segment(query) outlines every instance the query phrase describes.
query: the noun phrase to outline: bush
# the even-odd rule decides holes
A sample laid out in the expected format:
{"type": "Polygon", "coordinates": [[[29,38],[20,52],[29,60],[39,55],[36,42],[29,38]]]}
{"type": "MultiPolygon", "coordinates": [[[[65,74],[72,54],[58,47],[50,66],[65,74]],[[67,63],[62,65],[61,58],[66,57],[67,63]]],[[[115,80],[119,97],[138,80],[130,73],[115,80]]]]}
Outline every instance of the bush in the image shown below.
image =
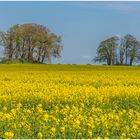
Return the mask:
{"type": "Polygon", "coordinates": [[[34,62],[30,62],[26,60],[22,59],[7,59],[3,58],[3,60],[2,58],[0,63],[3,64],[25,64],[29,63],[29,64],[34,62]]]}

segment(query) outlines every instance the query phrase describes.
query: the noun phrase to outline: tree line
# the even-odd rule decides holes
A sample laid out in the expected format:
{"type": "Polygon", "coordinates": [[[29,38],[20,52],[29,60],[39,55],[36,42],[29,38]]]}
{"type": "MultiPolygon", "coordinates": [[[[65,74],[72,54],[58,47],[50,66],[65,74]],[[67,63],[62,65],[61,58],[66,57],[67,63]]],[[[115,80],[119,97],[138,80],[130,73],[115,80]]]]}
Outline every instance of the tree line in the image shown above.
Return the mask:
{"type": "MultiPolygon", "coordinates": [[[[54,58],[52,57],[57,58],[61,57],[61,52],[63,47],[62,44],[61,36],[56,35],[56,34],[51,32],[48,28],[42,25],[33,23],[29,23],[25,24],[17,24],[12,26],[6,31],[0,31],[0,45],[4,47],[4,59],[7,60],[16,59],[21,60],[25,60],[32,63],[44,63],[46,62],[51,63],[51,59],[54,58]]],[[[100,43],[97,49],[97,55],[93,60],[96,62],[106,62],[108,66],[109,65],[131,65],[135,62],[139,62],[140,60],[140,42],[133,36],[129,34],[128,34],[124,36],[114,36],[100,42],[100,43]]]]}
{"type": "Polygon", "coordinates": [[[135,62],[139,62],[140,58],[140,42],[133,36],[129,34],[128,34],[124,36],[114,36],[100,42],[100,43],[97,49],[97,55],[93,60],[96,62],[106,62],[108,66],[109,65],[131,65],[135,62]]]}
{"type": "Polygon", "coordinates": [[[0,31],[0,46],[1,44],[4,48],[4,59],[15,59],[26,60],[30,62],[37,63],[42,63],[46,62],[51,63],[51,61],[52,57],[59,58],[61,55],[62,45],[61,36],[59,36],[53,33],[46,27],[42,25],[32,23],[28,23],[26,24],[18,24],[14,25],[7,30],[6,32],[2,31],[0,31]]]}

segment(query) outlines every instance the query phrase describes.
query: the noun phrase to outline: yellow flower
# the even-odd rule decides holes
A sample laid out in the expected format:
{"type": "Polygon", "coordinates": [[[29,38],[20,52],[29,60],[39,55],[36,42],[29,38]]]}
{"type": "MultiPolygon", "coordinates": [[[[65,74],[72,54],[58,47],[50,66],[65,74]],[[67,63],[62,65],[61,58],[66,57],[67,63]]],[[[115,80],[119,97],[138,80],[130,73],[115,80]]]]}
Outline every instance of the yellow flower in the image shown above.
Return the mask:
{"type": "Polygon", "coordinates": [[[88,135],[91,139],[92,138],[92,134],[93,135],[91,130],[88,131],[88,135]]]}
{"type": "Polygon", "coordinates": [[[13,119],[12,118],[10,114],[7,113],[3,115],[4,119],[9,120],[13,119]]]}
{"type": "Polygon", "coordinates": [[[75,123],[77,127],[78,126],[80,125],[80,121],[78,120],[77,119],[75,123]]]}
{"type": "Polygon", "coordinates": [[[21,108],[22,106],[21,102],[20,104],[19,102],[17,105],[17,108],[21,108]]]}
{"type": "Polygon", "coordinates": [[[14,133],[10,131],[9,132],[5,132],[4,134],[4,138],[8,139],[12,139],[14,135],[14,133]]]}
{"type": "Polygon", "coordinates": [[[65,131],[65,127],[61,127],[60,130],[63,134],[65,131]]]}
{"type": "Polygon", "coordinates": [[[16,109],[12,109],[11,112],[13,115],[16,115],[16,111],[17,113],[16,109]]]}
{"type": "Polygon", "coordinates": [[[52,127],[50,130],[50,134],[51,136],[55,136],[56,130],[56,128],[52,127]]]}
{"type": "Polygon", "coordinates": [[[43,111],[42,107],[38,106],[37,105],[36,109],[38,113],[42,113],[43,111]]]}
{"type": "Polygon", "coordinates": [[[14,125],[13,123],[12,128],[16,129],[17,127],[15,123],[14,125]]]}
{"type": "Polygon", "coordinates": [[[3,109],[3,111],[7,111],[7,107],[4,106],[3,109]]]}
{"type": "Polygon", "coordinates": [[[133,124],[132,128],[135,130],[138,128],[136,124],[133,124]]]}
{"type": "Polygon", "coordinates": [[[42,108],[42,104],[38,104],[38,107],[42,108]]]}
{"type": "Polygon", "coordinates": [[[41,132],[40,131],[37,135],[38,140],[39,139],[42,139],[43,136],[41,132]]]}
{"type": "MultiPolygon", "coordinates": [[[[51,66],[47,69],[48,65],[42,66],[32,65],[30,70],[29,65],[27,68],[23,66],[23,71],[18,71],[18,68],[14,71],[13,65],[5,67],[13,67],[11,72],[6,70],[0,69],[0,101],[2,104],[0,113],[1,129],[0,138],[13,138],[11,137],[32,138],[34,137],[34,129],[37,130],[36,138],[59,138],[64,138],[69,136],[66,134],[72,134],[69,138],[79,138],[84,139],[85,137],[90,138],[94,138],[99,136],[103,138],[110,138],[114,137],[113,134],[118,138],[137,138],[139,135],[140,115],[138,102],[140,97],[140,68],[135,68],[137,69],[134,73],[135,67],[103,67],[97,68],[92,66],[90,70],[85,71],[89,66],[71,66],[76,68],[71,71],[51,71],[51,66]],[[131,109],[127,109],[131,103],[132,105],[131,109]],[[84,68],[82,71],[75,67],[84,68]],[[11,79],[10,81],[6,80],[2,80],[5,78],[11,79]],[[18,133],[17,129],[21,129],[21,133],[18,133]],[[34,68],[38,70],[33,71],[34,68]],[[99,129],[100,131],[96,133],[99,129]]],[[[68,66],[60,66],[65,69],[68,66]]],[[[21,67],[21,65],[16,67],[21,67]]]]}
{"type": "Polygon", "coordinates": [[[49,117],[49,115],[47,113],[43,115],[42,120],[47,121],[49,117]]]}

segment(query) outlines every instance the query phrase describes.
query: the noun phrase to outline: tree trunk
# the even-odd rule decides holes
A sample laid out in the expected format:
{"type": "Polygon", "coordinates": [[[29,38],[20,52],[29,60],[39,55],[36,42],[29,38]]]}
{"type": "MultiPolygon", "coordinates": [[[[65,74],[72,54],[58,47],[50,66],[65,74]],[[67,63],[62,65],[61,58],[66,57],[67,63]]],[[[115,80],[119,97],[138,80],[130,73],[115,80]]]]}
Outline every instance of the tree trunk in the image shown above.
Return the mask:
{"type": "Polygon", "coordinates": [[[41,47],[39,47],[38,53],[38,57],[37,61],[40,62],[41,54],[41,47]]]}
{"type": "Polygon", "coordinates": [[[41,61],[41,63],[43,63],[45,58],[45,55],[43,55],[41,61]]]}
{"type": "Polygon", "coordinates": [[[13,51],[12,44],[10,42],[8,49],[8,53],[7,51],[8,57],[10,59],[12,59],[13,55],[13,51]]]}
{"type": "Polygon", "coordinates": [[[126,55],[125,62],[126,65],[127,63],[127,49],[125,55],[126,55]]]}
{"type": "Polygon", "coordinates": [[[107,65],[111,65],[111,59],[108,58],[107,61],[107,65]]]}
{"type": "Polygon", "coordinates": [[[132,66],[134,58],[132,56],[130,59],[130,66],[132,66]]]}

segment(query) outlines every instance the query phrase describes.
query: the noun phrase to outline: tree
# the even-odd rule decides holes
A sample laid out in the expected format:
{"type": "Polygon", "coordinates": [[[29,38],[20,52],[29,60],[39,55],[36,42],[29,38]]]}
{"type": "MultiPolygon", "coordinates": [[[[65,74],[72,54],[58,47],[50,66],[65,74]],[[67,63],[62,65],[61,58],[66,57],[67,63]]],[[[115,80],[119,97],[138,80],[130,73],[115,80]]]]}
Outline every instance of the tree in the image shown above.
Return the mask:
{"type": "Polygon", "coordinates": [[[122,65],[123,63],[124,65],[125,53],[125,44],[124,46],[125,42],[125,41],[123,37],[121,37],[120,39],[119,37],[118,49],[118,53],[119,51],[118,56],[119,54],[118,58],[118,62],[117,63],[122,65]]]}
{"type": "Polygon", "coordinates": [[[5,58],[8,59],[19,59],[26,60],[32,62],[43,63],[47,61],[47,62],[51,63],[51,58],[53,57],[57,57],[55,58],[61,57],[61,51],[63,47],[62,46],[61,42],[61,37],[56,35],[56,34],[50,32],[45,26],[37,24],[33,24],[28,23],[30,24],[17,24],[11,27],[8,31],[4,32],[0,32],[0,42],[3,47],[4,45],[5,51],[5,58]]]}
{"type": "Polygon", "coordinates": [[[136,38],[131,35],[127,34],[129,35],[124,36],[125,44],[124,42],[125,50],[125,64],[127,64],[132,65],[132,64],[135,59],[135,58],[139,58],[139,55],[140,43],[136,38]],[[128,61],[129,58],[129,63],[128,61]]]}
{"type": "Polygon", "coordinates": [[[114,64],[115,62],[116,55],[117,37],[115,36],[113,37],[112,37],[101,42],[97,50],[97,55],[99,55],[95,57],[94,61],[105,62],[107,62],[108,65],[114,64]]]}
{"type": "Polygon", "coordinates": [[[94,61],[105,62],[107,62],[108,65],[120,64],[123,65],[123,64],[128,65],[132,65],[134,61],[139,60],[140,60],[140,43],[136,38],[131,35],[127,34],[126,36],[120,38],[120,37],[115,36],[105,40],[106,41],[102,41],[97,49],[97,55],[94,59],[94,61]]]}

